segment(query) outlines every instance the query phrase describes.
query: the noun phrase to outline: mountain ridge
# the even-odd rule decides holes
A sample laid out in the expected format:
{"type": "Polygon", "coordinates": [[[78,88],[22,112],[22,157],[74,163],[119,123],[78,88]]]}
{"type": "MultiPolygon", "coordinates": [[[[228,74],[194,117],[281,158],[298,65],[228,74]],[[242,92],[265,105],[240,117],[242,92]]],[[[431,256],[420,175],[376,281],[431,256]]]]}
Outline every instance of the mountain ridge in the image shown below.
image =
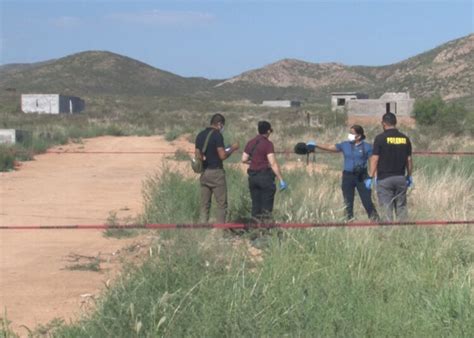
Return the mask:
{"type": "Polygon", "coordinates": [[[249,70],[228,79],[214,80],[198,77],[185,77],[157,68],[135,59],[108,51],[86,51],[51,60],[30,64],[9,64],[0,66],[0,89],[15,88],[20,92],[60,92],[78,95],[110,95],[155,96],[216,98],[224,100],[245,99],[257,100],[278,98],[317,99],[327,98],[331,91],[362,91],[374,96],[380,95],[386,91],[408,91],[415,97],[427,96],[437,93],[447,99],[473,97],[474,61],[474,33],[470,35],[449,41],[432,49],[396,63],[384,66],[350,66],[335,62],[315,63],[289,58],[282,59],[257,69],[249,70]]]}

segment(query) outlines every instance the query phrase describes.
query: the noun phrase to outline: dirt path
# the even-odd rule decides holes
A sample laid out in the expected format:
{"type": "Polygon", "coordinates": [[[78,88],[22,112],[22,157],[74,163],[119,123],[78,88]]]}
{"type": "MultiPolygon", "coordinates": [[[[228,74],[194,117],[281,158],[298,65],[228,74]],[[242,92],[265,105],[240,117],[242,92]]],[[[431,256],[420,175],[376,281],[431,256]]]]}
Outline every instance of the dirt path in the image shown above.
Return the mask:
{"type": "MultiPolygon", "coordinates": [[[[83,230],[69,230],[25,231],[2,230],[0,234],[0,317],[3,317],[5,308],[15,330],[25,336],[27,332],[21,325],[33,328],[39,324],[44,324],[57,317],[69,319],[78,317],[90,297],[98,294],[108,279],[112,278],[120,266],[120,259],[115,259],[120,249],[131,246],[138,239],[106,239],[101,231],[83,230]],[[71,255],[78,256],[99,257],[104,260],[101,264],[101,272],[68,270],[64,268],[73,264],[71,255]]],[[[36,157],[35,161],[23,163],[18,171],[0,174],[0,225],[32,225],[103,224],[114,210],[119,218],[136,216],[142,209],[141,185],[145,178],[157,171],[170,155],[143,154],[137,155],[44,154],[36,157]]],[[[87,140],[82,144],[72,144],[53,149],[64,151],[175,151],[177,147],[192,151],[192,145],[184,140],[171,144],[160,137],[101,137],[87,140]]]]}
{"type": "MultiPolygon", "coordinates": [[[[36,157],[36,161],[24,162],[18,171],[0,174],[0,226],[23,225],[104,224],[112,211],[120,219],[137,216],[142,210],[142,182],[148,176],[158,172],[163,163],[191,175],[187,162],[175,162],[169,159],[174,155],[144,154],[44,154],[36,157]]],[[[99,230],[52,230],[30,231],[0,230],[0,318],[7,309],[7,318],[12,321],[12,329],[24,336],[28,332],[22,325],[33,328],[60,316],[67,321],[79,317],[92,297],[97,296],[107,280],[111,280],[121,267],[120,253],[137,241],[148,239],[106,239],[99,230]],[[70,260],[82,256],[102,259],[100,272],[70,270],[65,268],[75,263],[70,260]]],[[[53,149],[67,152],[76,151],[102,152],[173,151],[179,148],[191,152],[194,146],[183,138],[170,144],[161,137],[100,137],[86,140],[81,144],[72,144],[53,149]]],[[[286,168],[305,167],[309,170],[320,170],[325,166],[313,165],[306,167],[302,162],[287,163],[286,168]]]]}

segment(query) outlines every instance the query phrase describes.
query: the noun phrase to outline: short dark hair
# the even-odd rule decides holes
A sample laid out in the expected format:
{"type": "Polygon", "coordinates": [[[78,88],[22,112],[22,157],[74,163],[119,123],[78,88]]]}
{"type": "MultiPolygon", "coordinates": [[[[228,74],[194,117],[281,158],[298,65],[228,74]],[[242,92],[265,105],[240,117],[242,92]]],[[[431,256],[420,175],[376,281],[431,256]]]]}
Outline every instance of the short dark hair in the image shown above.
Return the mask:
{"type": "Polygon", "coordinates": [[[387,125],[394,126],[397,124],[397,120],[396,115],[390,112],[388,112],[384,114],[382,118],[382,122],[386,123],[387,125]]]}
{"type": "Polygon", "coordinates": [[[361,140],[364,140],[366,138],[363,127],[359,125],[354,125],[349,129],[354,129],[355,132],[359,135],[361,135],[361,140]]]}
{"type": "Polygon", "coordinates": [[[267,121],[259,121],[258,124],[258,133],[262,135],[267,133],[270,129],[271,132],[272,130],[271,124],[267,121]]]}
{"type": "Polygon", "coordinates": [[[211,125],[215,125],[219,123],[225,124],[225,119],[223,115],[218,113],[217,113],[213,115],[210,122],[211,125]]]}

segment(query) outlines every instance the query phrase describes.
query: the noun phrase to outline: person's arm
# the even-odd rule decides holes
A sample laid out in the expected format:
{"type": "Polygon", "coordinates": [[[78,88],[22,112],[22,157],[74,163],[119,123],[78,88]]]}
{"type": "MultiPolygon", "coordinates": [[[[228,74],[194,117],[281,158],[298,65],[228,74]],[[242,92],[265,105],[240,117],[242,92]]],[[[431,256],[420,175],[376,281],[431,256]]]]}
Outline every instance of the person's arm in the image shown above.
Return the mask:
{"type": "Polygon", "coordinates": [[[377,168],[379,157],[379,155],[374,155],[374,154],[370,157],[369,161],[370,165],[369,172],[369,177],[374,178],[377,173],[377,168]]]}
{"type": "Polygon", "coordinates": [[[237,143],[233,143],[235,144],[232,144],[231,148],[229,151],[225,151],[224,147],[217,147],[217,152],[220,159],[220,160],[224,161],[226,159],[231,156],[232,153],[239,149],[239,144],[237,143]]]}
{"type": "Polygon", "coordinates": [[[274,153],[269,153],[267,156],[267,158],[270,164],[271,168],[275,174],[277,178],[281,181],[283,180],[278,163],[277,164],[276,158],[274,153]]]}
{"type": "Polygon", "coordinates": [[[203,159],[201,158],[203,157],[199,148],[195,148],[195,158],[203,159]]]}
{"type": "Polygon", "coordinates": [[[406,163],[407,171],[407,176],[412,176],[413,164],[412,160],[412,156],[408,156],[407,159],[406,163]]]}
{"type": "Polygon", "coordinates": [[[316,148],[318,148],[322,150],[330,151],[334,152],[338,152],[341,151],[337,149],[336,145],[332,144],[316,144],[316,148]]]}
{"type": "Polygon", "coordinates": [[[242,155],[242,157],[241,162],[245,164],[250,164],[249,158],[250,160],[250,155],[248,154],[244,151],[242,155]]]}
{"type": "Polygon", "coordinates": [[[413,166],[412,157],[412,145],[410,140],[408,138],[408,153],[406,165],[407,169],[407,176],[411,177],[412,175],[413,166]]]}

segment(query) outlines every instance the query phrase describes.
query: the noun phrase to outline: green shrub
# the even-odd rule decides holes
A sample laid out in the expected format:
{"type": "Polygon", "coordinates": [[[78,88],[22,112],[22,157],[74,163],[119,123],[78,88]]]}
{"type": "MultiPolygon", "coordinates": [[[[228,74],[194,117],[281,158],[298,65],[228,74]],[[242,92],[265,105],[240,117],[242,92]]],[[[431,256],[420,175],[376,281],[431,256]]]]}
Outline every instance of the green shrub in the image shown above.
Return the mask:
{"type": "Polygon", "coordinates": [[[1,147],[0,145],[0,171],[8,171],[13,169],[14,168],[15,160],[15,153],[12,146],[6,146],[2,145],[1,147]]]}
{"type": "Polygon", "coordinates": [[[416,100],[414,107],[413,114],[418,124],[425,127],[434,127],[437,131],[445,134],[450,133],[458,135],[464,132],[471,132],[473,127],[469,125],[470,117],[465,107],[458,103],[446,103],[439,95],[430,98],[416,100]]]}

